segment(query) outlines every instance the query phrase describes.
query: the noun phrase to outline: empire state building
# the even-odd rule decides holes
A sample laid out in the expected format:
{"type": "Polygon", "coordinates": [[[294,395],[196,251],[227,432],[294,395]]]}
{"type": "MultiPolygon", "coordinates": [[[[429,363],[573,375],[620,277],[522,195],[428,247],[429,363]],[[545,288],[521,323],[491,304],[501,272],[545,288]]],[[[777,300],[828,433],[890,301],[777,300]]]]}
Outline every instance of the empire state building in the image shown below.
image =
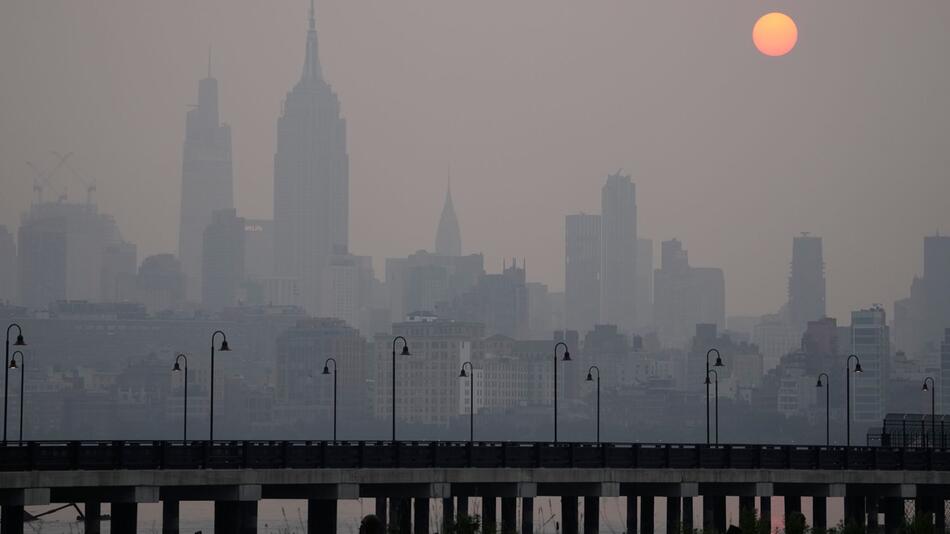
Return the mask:
{"type": "Polygon", "coordinates": [[[313,4],[311,0],[305,59],[301,78],[287,95],[277,126],[277,148],[274,160],[274,212],[275,268],[277,276],[296,279],[300,290],[300,301],[311,314],[321,311],[321,276],[332,254],[348,252],[348,236],[349,160],[346,145],[346,122],[341,116],[339,99],[323,76],[319,62],[317,37],[313,4]]]}

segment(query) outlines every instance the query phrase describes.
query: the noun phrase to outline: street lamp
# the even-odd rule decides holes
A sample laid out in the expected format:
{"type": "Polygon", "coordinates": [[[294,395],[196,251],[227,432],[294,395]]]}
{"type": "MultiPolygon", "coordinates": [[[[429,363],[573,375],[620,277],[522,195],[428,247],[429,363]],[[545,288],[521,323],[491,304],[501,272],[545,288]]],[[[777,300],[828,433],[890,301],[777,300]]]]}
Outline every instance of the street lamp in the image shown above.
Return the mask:
{"type": "Polygon", "coordinates": [[[847,410],[846,417],[846,430],[847,434],[846,445],[850,448],[850,432],[851,410],[850,384],[851,378],[851,359],[854,358],[855,362],[854,373],[862,373],[863,371],[861,367],[859,357],[854,354],[850,354],[847,359],[846,366],[846,406],[847,410]]]}
{"type": "Polygon", "coordinates": [[[600,368],[593,364],[589,369],[586,379],[588,381],[593,381],[592,371],[596,370],[596,439],[597,443],[600,443],[600,368]]]}
{"type": "Polygon", "coordinates": [[[467,361],[462,364],[459,376],[461,378],[469,377],[470,381],[470,442],[474,442],[474,367],[470,361],[467,361]],[[469,367],[471,375],[467,375],[465,369],[466,365],[469,367]]]}
{"type": "Polygon", "coordinates": [[[218,330],[211,335],[211,351],[210,396],[210,414],[209,437],[209,442],[213,442],[214,418],[214,388],[215,384],[214,375],[215,347],[214,342],[217,335],[221,334],[222,340],[219,350],[223,352],[230,351],[225,332],[218,330]]]}
{"type": "Polygon", "coordinates": [[[329,367],[330,362],[334,363],[332,372],[333,376],[333,442],[337,441],[337,372],[338,368],[337,361],[331,357],[325,361],[325,365],[322,372],[323,375],[328,375],[332,373],[329,367]]]}
{"type": "Polygon", "coordinates": [[[25,365],[23,352],[18,350],[12,354],[10,361],[9,368],[15,370],[18,368],[15,356],[20,355],[20,366],[21,370],[20,377],[20,391],[19,424],[19,437],[18,441],[22,443],[23,437],[23,424],[24,402],[25,365]]]}
{"type": "Polygon", "coordinates": [[[183,442],[187,440],[187,425],[188,403],[188,365],[187,356],[181,352],[176,357],[172,372],[179,372],[184,371],[183,380],[184,398],[183,421],[183,442]],[[183,362],[183,368],[180,362],[183,362]]]}
{"type": "Polygon", "coordinates": [[[557,365],[558,361],[557,356],[558,348],[563,346],[564,350],[563,357],[563,361],[571,361],[570,354],[568,347],[565,342],[557,342],[554,347],[554,425],[554,443],[558,442],[557,432],[558,416],[557,418],[558,405],[557,400],[558,402],[557,390],[558,392],[557,365]]]}
{"type": "Polygon", "coordinates": [[[818,388],[825,388],[826,398],[826,447],[830,445],[830,378],[828,374],[823,372],[819,374],[816,386],[818,388]],[[822,376],[824,376],[827,383],[825,386],[822,381],[822,376]]]}
{"type": "MultiPolygon", "coordinates": [[[[931,448],[934,448],[936,439],[935,428],[935,382],[933,378],[928,375],[924,380],[922,388],[922,392],[927,392],[928,388],[927,381],[929,380],[931,384],[929,390],[931,394],[931,448]]],[[[926,439],[925,441],[925,447],[926,445],[926,439]]]]}
{"type": "Polygon", "coordinates": [[[3,421],[3,432],[2,439],[4,443],[7,441],[7,409],[8,403],[6,391],[8,390],[9,383],[10,355],[10,337],[11,331],[15,326],[17,330],[17,336],[13,346],[26,346],[23,336],[21,327],[16,323],[11,323],[8,327],[6,331],[4,382],[4,386],[3,421]]]}
{"type": "Polygon", "coordinates": [[[398,341],[402,340],[402,349],[400,355],[405,356],[409,356],[410,352],[408,348],[408,343],[405,337],[401,336],[397,336],[393,339],[392,352],[392,441],[396,442],[396,346],[398,341]]]}
{"type": "MultiPolygon", "coordinates": [[[[718,426],[719,413],[718,408],[718,372],[714,369],[710,369],[707,373],[705,380],[707,391],[710,384],[709,374],[713,374],[715,378],[715,444],[719,445],[718,426]]],[[[707,400],[708,403],[708,397],[707,400]]]]}
{"type": "MultiPolygon", "coordinates": [[[[706,441],[708,446],[710,443],[710,429],[709,398],[709,387],[710,383],[708,377],[710,370],[709,359],[711,354],[715,351],[716,357],[714,367],[722,367],[724,366],[718,349],[712,348],[707,351],[706,356],[706,378],[705,382],[706,386],[706,441]]],[[[718,415],[717,417],[717,425],[718,423],[718,415]]]]}

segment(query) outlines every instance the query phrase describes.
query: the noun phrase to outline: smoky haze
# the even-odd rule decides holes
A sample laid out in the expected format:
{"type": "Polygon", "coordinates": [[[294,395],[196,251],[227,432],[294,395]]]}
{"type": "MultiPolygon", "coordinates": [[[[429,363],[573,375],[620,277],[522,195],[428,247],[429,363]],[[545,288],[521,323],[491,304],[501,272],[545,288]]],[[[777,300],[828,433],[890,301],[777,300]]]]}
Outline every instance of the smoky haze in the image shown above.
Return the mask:
{"type": "MultiPolygon", "coordinates": [[[[724,268],[728,314],[771,312],[784,303],[791,237],[805,230],[824,237],[829,315],[844,317],[853,309],[906,296],[911,278],[922,270],[921,237],[939,228],[949,232],[950,105],[948,3],[871,0],[777,2],[742,0],[706,3],[631,0],[585,3],[556,0],[449,2],[438,0],[319,0],[317,22],[323,72],[340,97],[347,128],[350,159],[351,251],[373,256],[381,277],[382,260],[432,246],[449,167],[465,252],[485,252],[487,269],[497,270],[503,257],[525,257],[530,279],[563,288],[564,214],[598,211],[604,176],[622,167],[638,188],[640,235],[660,240],[678,237],[689,250],[691,263],[724,268]],[[755,19],[774,8],[785,11],[799,23],[799,46],[785,58],[767,58],[754,51],[750,36],[755,19]]],[[[272,217],[275,124],[287,91],[300,76],[306,26],[305,0],[126,1],[8,0],[0,3],[0,181],[0,223],[15,229],[33,194],[29,160],[51,166],[51,151],[75,153],[72,163],[97,181],[96,199],[102,212],[114,214],[125,238],[139,245],[139,256],[176,251],[184,118],[212,48],[213,74],[219,80],[221,119],[232,126],[236,208],[244,217],[272,217]]],[[[65,192],[79,201],[84,187],[62,172],[46,198],[65,192]]]]}

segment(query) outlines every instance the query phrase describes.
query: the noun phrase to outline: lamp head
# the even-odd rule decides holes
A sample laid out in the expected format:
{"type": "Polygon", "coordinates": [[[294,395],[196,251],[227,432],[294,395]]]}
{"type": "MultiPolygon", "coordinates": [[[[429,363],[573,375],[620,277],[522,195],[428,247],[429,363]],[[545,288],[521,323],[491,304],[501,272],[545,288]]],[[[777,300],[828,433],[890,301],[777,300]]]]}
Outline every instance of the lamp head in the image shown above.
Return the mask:
{"type": "Polygon", "coordinates": [[[571,358],[570,352],[567,350],[566,349],[563,355],[563,361],[572,361],[571,358]]]}
{"type": "Polygon", "coordinates": [[[408,346],[408,344],[404,344],[400,354],[402,356],[407,356],[411,355],[408,346]]]}
{"type": "Polygon", "coordinates": [[[16,340],[14,344],[14,346],[26,346],[26,344],[22,335],[23,334],[18,334],[16,340]]]}
{"type": "Polygon", "coordinates": [[[928,392],[929,390],[928,385],[926,379],[923,383],[922,390],[924,392],[928,392]]]}
{"type": "Polygon", "coordinates": [[[717,353],[717,357],[714,364],[714,367],[723,367],[724,365],[722,360],[720,356],[717,353]]]}
{"type": "Polygon", "coordinates": [[[322,372],[323,375],[329,375],[330,373],[330,369],[329,371],[328,365],[325,365],[322,372]]]}
{"type": "Polygon", "coordinates": [[[863,371],[863,370],[859,361],[857,364],[856,362],[855,370],[854,368],[855,373],[862,373],[863,371]]]}
{"type": "Polygon", "coordinates": [[[705,379],[704,384],[708,385],[711,384],[711,381],[708,375],[707,375],[705,379]]]}
{"type": "Polygon", "coordinates": [[[819,377],[816,384],[816,387],[820,388],[824,386],[823,385],[821,378],[819,377]]]}
{"type": "Polygon", "coordinates": [[[464,378],[468,376],[467,375],[465,368],[463,367],[460,372],[459,376],[460,378],[464,378]]]}
{"type": "Polygon", "coordinates": [[[11,359],[9,367],[11,369],[17,369],[18,367],[16,360],[17,359],[11,359]]]}
{"type": "Polygon", "coordinates": [[[181,368],[179,362],[176,361],[174,364],[172,371],[175,372],[180,372],[181,370],[181,368]]]}
{"type": "Polygon", "coordinates": [[[220,351],[229,351],[231,350],[226,339],[223,339],[220,346],[220,351]]]}

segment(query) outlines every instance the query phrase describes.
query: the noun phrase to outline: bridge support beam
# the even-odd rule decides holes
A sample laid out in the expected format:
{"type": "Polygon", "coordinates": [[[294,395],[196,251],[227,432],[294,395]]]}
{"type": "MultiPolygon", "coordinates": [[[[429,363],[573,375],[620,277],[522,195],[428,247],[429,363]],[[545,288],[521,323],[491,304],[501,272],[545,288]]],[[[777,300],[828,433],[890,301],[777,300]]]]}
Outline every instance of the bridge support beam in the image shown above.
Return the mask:
{"type": "Polygon", "coordinates": [[[904,504],[902,498],[883,498],[883,504],[885,520],[885,534],[896,534],[901,527],[904,521],[904,504]]]}
{"type": "Polygon", "coordinates": [[[501,532],[506,533],[513,533],[517,531],[517,501],[515,497],[501,497],[501,532]]]}
{"type": "Polygon", "coordinates": [[[746,520],[755,516],[755,496],[739,496],[739,518],[740,524],[743,524],[746,520]]]}
{"type": "Polygon", "coordinates": [[[627,495],[626,500],[626,529],[627,534],[638,534],[638,516],[637,495],[627,495]]]}
{"type": "Polygon", "coordinates": [[[522,500],[521,534],[533,534],[534,528],[534,520],[533,497],[524,497],[522,500]]]}
{"type": "Polygon", "coordinates": [[[459,496],[457,499],[457,517],[459,522],[461,522],[462,518],[467,518],[469,515],[469,501],[468,497],[464,496],[459,496]]]}
{"type": "Polygon", "coordinates": [[[681,507],[680,498],[667,496],[666,499],[666,534],[680,534],[682,521],[681,518],[681,507]]]}
{"type": "Polygon", "coordinates": [[[335,534],[337,531],[338,515],[338,502],[334,499],[308,499],[307,504],[308,509],[307,530],[308,534],[335,534]]]}
{"type": "Polygon", "coordinates": [[[759,518],[770,532],[771,530],[771,508],[772,496],[759,496],[759,518]]]}
{"type": "Polygon", "coordinates": [[[655,511],[655,497],[652,495],[644,495],[640,497],[640,534],[655,534],[655,520],[654,515],[655,511]]]}
{"type": "Polygon", "coordinates": [[[101,529],[100,521],[101,513],[101,504],[98,502],[84,502],[84,534],[101,534],[101,529]]]}
{"type": "Polygon", "coordinates": [[[599,534],[599,497],[595,496],[584,496],[584,534],[599,534]]]}
{"type": "Polygon", "coordinates": [[[429,530],[430,514],[430,498],[415,498],[413,503],[414,513],[414,534],[428,534],[429,530]]]}
{"type": "Polygon", "coordinates": [[[179,518],[180,512],[180,502],[177,500],[166,499],[162,501],[162,534],[179,534],[180,530],[179,518]]]}
{"type": "Polygon", "coordinates": [[[50,489],[27,488],[25,489],[0,489],[0,534],[22,534],[24,530],[24,523],[25,517],[24,506],[31,505],[45,505],[50,503],[50,489]]]}
{"type": "Polygon", "coordinates": [[[497,500],[495,496],[482,496],[482,520],[483,532],[493,533],[497,531],[498,520],[497,513],[497,500]]]}
{"type": "Polygon", "coordinates": [[[257,530],[258,508],[258,501],[215,501],[214,509],[214,533],[219,534],[231,533],[246,534],[256,534],[257,530]]]}
{"type": "Polygon", "coordinates": [[[388,532],[388,524],[387,520],[388,516],[387,511],[387,497],[375,497],[375,514],[380,521],[384,529],[384,530],[388,532]]]}
{"type": "Polygon", "coordinates": [[[879,513],[879,505],[881,498],[878,496],[873,495],[866,497],[866,511],[868,532],[876,534],[879,532],[879,521],[878,517],[879,513]]]}
{"type": "Polygon", "coordinates": [[[693,505],[693,497],[682,497],[682,510],[681,514],[682,518],[682,524],[683,532],[687,532],[692,533],[693,529],[693,518],[694,514],[693,505]]]}
{"type": "Polygon", "coordinates": [[[442,498],[442,532],[449,532],[452,528],[455,522],[455,503],[454,498],[450,497],[442,498]]]}
{"type": "Polygon", "coordinates": [[[802,503],[801,496],[797,495],[784,495],[784,521],[785,525],[793,524],[802,514],[802,503]]]}
{"type": "Polygon", "coordinates": [[[942,495],[934,498],[935,502],[935,531],[940,534],[944,534],[946,531],[946,514],[945,501],[942,495]]]}
{"type": "Polygon", "coordinates": [[[578,496],[562,496],[561,498],[562,532],[565,534],[578,534],[578,496]]]}
{"type": "Polygon", "coordinates": [[[827,497],[821,496],[816,496],[812,498],[812,504],[813,510],[812,516],[813,530],[822,533],[827,530],[827,497]]]}
{"type": "Polygon", "coordinates": [[[135,534],[137,531],[137,503],[111,503],[111,513],[110,532],[117,534],[135,534]]]}
{"type": "Polygon", "coordinates": [[[24,509],[23,505],[2,505],[2,509],[0,509],[0,534],[23,534],[24,530],[24,509]]]}
{"type": "Polygon", "coordinates": [[[398,501],[398,512],[395,516],[399,534],[410,534],[412,531],[412,498],[400,498],[398,501]]]}
{"type": "Polygon", "coordinates": [[[726,521],[725,512],[726,497],[723,495],[703,495],[703,525],[704,529],[717,532],[720,534],[724,534],[726,521]]]}
{"type": "Polygon", "coordinates": [[[860,495],[856,496],[845,496],[844,501],[844,515],[845,525],[849,524],[862,527],[866,526],[866,519],[865,496],[860,495]]]}

